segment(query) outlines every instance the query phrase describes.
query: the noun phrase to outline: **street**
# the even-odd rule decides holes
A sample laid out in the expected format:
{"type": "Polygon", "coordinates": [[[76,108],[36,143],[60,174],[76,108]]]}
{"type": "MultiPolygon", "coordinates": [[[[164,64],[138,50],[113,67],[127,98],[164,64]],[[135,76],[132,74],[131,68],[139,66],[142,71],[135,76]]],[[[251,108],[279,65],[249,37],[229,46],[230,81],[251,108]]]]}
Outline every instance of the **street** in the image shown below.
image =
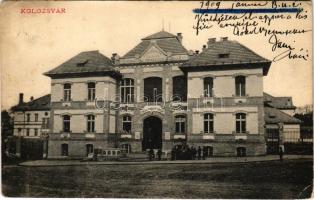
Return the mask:
{"type": "Polygon", "coordinates": [[[311,159],[304,159],[300,160],[285,160],[284,162],[276,161],[241,163],[194,164],[173,164],[169,165],[165,164],[143,165],[101,165],[38,167],[30,167],[12,166],[3,168],[2,183],[2,188],[4,196],[17,197],[86,197],[127,198],[286,198],[308,198],[310,194],[313,175],[312,168],[313,163],[311,159]]]}

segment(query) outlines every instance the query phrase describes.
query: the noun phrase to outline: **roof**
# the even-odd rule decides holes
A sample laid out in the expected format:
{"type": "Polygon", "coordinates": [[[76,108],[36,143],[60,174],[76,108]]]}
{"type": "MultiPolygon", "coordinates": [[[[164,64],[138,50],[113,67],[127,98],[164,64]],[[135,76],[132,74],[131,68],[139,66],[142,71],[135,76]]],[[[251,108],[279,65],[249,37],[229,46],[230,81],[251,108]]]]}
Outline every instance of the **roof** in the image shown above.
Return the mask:
{"type": "Polygon", "coordinates": [[[264,100],[267,105],[274,108],[281,109],[296,109],[296,106],[294,106],[292,101],[292,97],[275,97],[267,93],[264,93],[264,100]]]}
{"type": "Polygon", "coordinates": [[[51,77],[53,76],[71,74],[97,73],[98,72],[118,72],[114,70],[114,68],[110,59],[102,54],[97,50],[95,51],[88,51],[82,52],[75,56],[70,59],[59,66],[45,73],[44,74],[51,77]]]}
{"type": "Polygon", "coordinates": [[[283,112],[278,109],[266,106],[264,108],[264,113],[265,113],[264,117],[266,125],[267,124],[275,124],[279,123],[290,124],[300,124],[301,122],[300,120],[287,114],[283,112]]]}
{"type": "Polygon", "coordinates": [[[264,67],[264,74],[267,74],[271,63],[269,60],[262,57],[251,50],[245,46],[236,41],[235,41],[225,39],[220,41],[215,41],[209,42],[206,48],[199,54],[195,56],[181,66],[181,69],[193,67],[203,67],[207,69],[218,69],[217,66],[235,65],[252,64],[252,63],[259,64],[264,67]]]}
{"type": "Polygon", "coordinates": [[[156,45],[165,52],[169,52],[173,54],[171,55],[182,54],[187,54],[188,51],[185,48],[181,43],[179,38],[177,36],[167,32],[163,31],[156,33],[142,39],[142,41],[132,49],[123,56],[122,58],[133,58],[137,55],[140,55],[145,52],[145,51],[150,45],[150,44],[154,41],[155,46],[156,45]]]}
{"type": "Polygon", "coordinates": [[[164,31],[160,31],[160,32],[155,33],[142,39],[143,40],[159,39],[164,38],[176,38],[177,36],[168,32],[164,31]]]}
{"type": "Polygon", "coordinates": [[[52,95],[48,94],[44,96],[43,96],[33,100],[33,101],[28,102],[24,102],[15,106],[14,106],[10,109],[13,111],[28,111],[45,110],[50,110],[50,104],[51,96],[52,95]]]}

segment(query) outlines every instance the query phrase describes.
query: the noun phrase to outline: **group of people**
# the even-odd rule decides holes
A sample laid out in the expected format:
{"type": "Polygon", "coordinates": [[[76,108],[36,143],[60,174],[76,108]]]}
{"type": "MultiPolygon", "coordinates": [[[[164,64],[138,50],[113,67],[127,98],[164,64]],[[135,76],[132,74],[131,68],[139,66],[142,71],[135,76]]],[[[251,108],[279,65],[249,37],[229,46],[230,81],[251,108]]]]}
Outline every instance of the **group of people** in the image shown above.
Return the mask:
{"type": "MultiPolygon", "coordinates": [[[[155,159],[155,153],[153,149],[150,149],[148,152],[148,156],[150,161],[153,161],[151,160],[155,159]]],[[[160,149],[158,149],[156,154],[157,156],[157,160],[159,160],[160,162],[162,154],[162,150],[160,149]]]]}
{"type": "MultiPolygon", "coordinates": [[[[171,151],[171,160],[201,160],[201,159],[205,160],[205,158],[209,156],[208,154],[208,150],[203,147],[201,148],[200,146],[197,148],[193,146],[189,147],[188,145],[177,145],[173,147],[171,151]]],[[[162,154],[162,150],[160,149],[157,150],[157,152],[153,149],[149,149],[148,152],[148,158],[150,161],[155,160],[161,160],[162,154]]]]}
{"type": "Polygon", "coordinates": [[[171,160],[197,160],[195,159],[201,160],[201,159],[205,160],[205,158],[209,156],[208,153],[207,149],[204,148],[206,147],[201,148],[200,146],[197,148],[193,146],[189,147],[188,145],[177,145],[173,147],[171,151],[171,160]]]}

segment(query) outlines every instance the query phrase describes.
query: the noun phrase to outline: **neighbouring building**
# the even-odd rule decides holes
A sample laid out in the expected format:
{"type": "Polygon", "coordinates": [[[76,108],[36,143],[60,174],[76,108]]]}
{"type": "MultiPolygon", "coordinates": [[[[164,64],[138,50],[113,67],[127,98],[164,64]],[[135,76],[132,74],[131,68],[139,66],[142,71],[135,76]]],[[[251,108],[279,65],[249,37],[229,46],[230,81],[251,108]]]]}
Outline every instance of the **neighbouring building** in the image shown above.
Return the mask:
{"type": "MultiPolygon", "coordinates": [[[[115,52],[110,59],[97,51],[89,51],[80,53],[44,75],[51,77],[50,118],[48,145],[48,158],[81,158],[98,149],[117,148],[122,148],[129,152],[143,152],[150,148],[161,149],[165,152],[170,152],[174,146],[180,147],[185,144],[196,147],[202,146],[209,156],[244,156],[265,155],[269,148],[268,131],[275,127],[279,130],[284,127],[283,133],[287,134],[298,127],[299,121],[289,115],[294,107],[291,98],[285,98],[287,105],[280,107],[276,97],[263,93],[263,77],[267,75],[271,62],[236,41],[232,41],[225,37],[217,40],[211,37],[201,51],[188,51],[182,44],[183,37],[181,33],[175,35],[162,31],[143,38],[136,46],[121,57],[115,52]]],[[[19,113],[25,120],[25,111],[19,113]]],[[[35,117],[35,110],[30,114],[35,117]]],[[[18,132],[18,125],[14,130],[18,132]]],[[[25,134],[24,130],[19,134],[25,134]]]]}
{"type": "MultiPolygon", "coordinates": [[[[267,141],[267,154],[277,154],[280,146],[288,152],[290,151],[291,147],[294,148],[297,144],[301,144],[301,149],[304,144],[299,143],[301,142],[303,143],[300,131],[300,127],[301,121],[293,116],[296,108],[293,104],[291,97],[276,97],[269,95],[271,94],[264,93],[265,113],[266,143],[267,141]]],[[[312,141],[305,141],[303,141],[307,143],[312,141]]]]}
{"type": "Polygon", "coordinates": [[[20,93],[19,99],[19,103],[11,108],[12,114],[13,114],[14,124],[13,139],[16,143],[15,154],[23,158],[45,158],[47,151],[47,144],[46,140],[48,136],[49,130],[50,106],[50,94],[41,97],[37,99],[31,98],[29,102],[24,102],[23,97],[23,93],[20,93]]]}

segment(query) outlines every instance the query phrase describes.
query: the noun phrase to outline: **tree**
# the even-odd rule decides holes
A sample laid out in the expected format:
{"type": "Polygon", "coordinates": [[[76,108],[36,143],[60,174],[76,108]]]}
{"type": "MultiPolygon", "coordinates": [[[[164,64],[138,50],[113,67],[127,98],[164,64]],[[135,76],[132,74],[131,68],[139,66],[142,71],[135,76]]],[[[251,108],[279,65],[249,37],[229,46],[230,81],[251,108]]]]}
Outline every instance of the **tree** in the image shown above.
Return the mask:
{"type": "Polygon", "coordinates": [[[6,157],[5,156],[4,152],[6,147],[6,144],[8,140],[8,137],[13,135],[13,119],[6,110],[3,110],[1,113],[1,130],[2,134],[1,138],[1,144],[2,158],[6,157]]]}

